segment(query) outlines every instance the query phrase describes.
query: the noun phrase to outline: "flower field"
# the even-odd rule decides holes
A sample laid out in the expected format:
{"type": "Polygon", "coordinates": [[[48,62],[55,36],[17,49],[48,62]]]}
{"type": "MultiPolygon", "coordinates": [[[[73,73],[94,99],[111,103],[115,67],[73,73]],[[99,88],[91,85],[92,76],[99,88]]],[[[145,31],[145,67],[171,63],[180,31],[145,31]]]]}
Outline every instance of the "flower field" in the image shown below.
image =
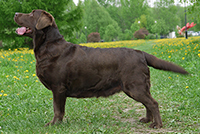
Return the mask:
{"type": "Polygon", "coordinates": [[[125,47],[143,50],[154,55],[159,58],[176,63],[186,69],[191,75],[182,75],[174,73],[162,71],[151,68],[151,92],[153,97],[159,102],[161,115],[163,122],[163,128],[158,130],[153,130],[148,128],[148,124],[143,124],[138,121],[141,117],[145,116],[145,110],[142,105],[134,101],[122,93],[114,95],[108,98],[98,98],[82,99],[68,98],[66,104],[66,113],[63,124],[43,128],[43,125],[52,119],[53,115],[52,97],[52,93],[43,86],[39,81],[35,73],[35,59],[33,51],[26,48],[11,50],[0,50],[0,65],[1,69],[0,78],[0,134],[11,133],[110,133],[179,133],[200,133],[200,46],[200,37],[192,37],[186,40],[185,38],[152,40],[147,41],[143,40],[124,41],[97,43],[93,43],[79,44],[84,46],[93,47],[109,48],[112,47],[125,47]]]}

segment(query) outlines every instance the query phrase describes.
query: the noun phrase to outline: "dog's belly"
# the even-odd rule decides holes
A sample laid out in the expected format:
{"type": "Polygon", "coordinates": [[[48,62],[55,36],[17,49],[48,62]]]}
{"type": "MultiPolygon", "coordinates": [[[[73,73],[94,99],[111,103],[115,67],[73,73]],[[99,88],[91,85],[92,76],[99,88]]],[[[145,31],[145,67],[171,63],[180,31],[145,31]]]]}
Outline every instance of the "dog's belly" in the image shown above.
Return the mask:
{"type": "Polygon", "coordinates": [[[75,88],[77,89],[73,89],[73,88],[69,90],[67,90],[66,95],[68,97],[84,98],[95,97],[107,97],[114,94],[119,92],[122,91],[122,87],[123,87],[120,81],[109,82],[99,81],[95,86],[89,88],[79,87],[75,88]]]}
{"type": "Polygon", "coordinates": [[[97,97],[97,98],[100,97],[107,97],[114,94],[119,92],[122,91],[122,87],[120,86],[115,86],[117,87],[107,88],[109,89],[95,90],[85,90],[81,91],[79,90],[78,92],[74,93],[67,94],[67,97],[84,98],[97,97]]]}

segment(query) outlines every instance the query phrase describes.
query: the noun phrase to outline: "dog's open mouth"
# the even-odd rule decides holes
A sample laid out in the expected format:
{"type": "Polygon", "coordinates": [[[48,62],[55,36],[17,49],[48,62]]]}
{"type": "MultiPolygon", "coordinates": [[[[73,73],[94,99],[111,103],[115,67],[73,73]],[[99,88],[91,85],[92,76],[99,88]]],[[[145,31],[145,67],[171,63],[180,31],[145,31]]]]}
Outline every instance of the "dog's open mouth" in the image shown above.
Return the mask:
{"type": "Polygon", "coordinates": [[[22,35],[30,33],[32,33],[32,29],[30,28],[24,27],[20,27],[22,28],[17,28],[16,32],[18,35],[22,35]]]}

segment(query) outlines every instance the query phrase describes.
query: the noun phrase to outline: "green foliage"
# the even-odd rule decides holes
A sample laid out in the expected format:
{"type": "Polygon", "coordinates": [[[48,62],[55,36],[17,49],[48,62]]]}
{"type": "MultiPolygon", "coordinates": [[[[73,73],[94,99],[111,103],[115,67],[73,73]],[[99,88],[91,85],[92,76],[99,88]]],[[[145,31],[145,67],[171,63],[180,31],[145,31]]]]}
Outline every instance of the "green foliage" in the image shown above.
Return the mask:
{"type": "Polygon", "coordinates": [[[103,29],[104,31],[106,27],[111,24],[112,25],[117,25],[114,23],[116,23],[110,16],[108,12],[105,9],[105,8],[99,5],[96,0],[90,0],[85,2],[85,6],[84,10],[85,12],[84,19],[84,23],[86,27],[87,25],[87,29],[88,33],[97,32],[98,32],[102,35],[100,36],[104,36],[104,34],[103,29]]]}
{"type": "Polygon", "coordinates": [[[82,32],[79,40],[80,43],[86,43],[87,42],[86,35],[83,33],[82,32]]]}
{"type": "Polygon", "coordinates": [[[72,6],[72,4],[75,4],[70,0],[61,0],[57,1],[47,0],[34,0],[26,1],[8,0],[10,1],[5,0],[1,0],[0,3],[0,10],[1,14],[0,21],[0,40],[9,44],[13,43],[14,47],[21,47],[26,45],[24,45],[25,41],[25,38],[18,36],[15,32],[16,28],[19,27],[14,21],[13,17],[14,17],[15,12],[29,13],[34,9],[41,9],[45,10],[53,15],[60,31],[66,38],[66,39],[70,41],[75,42],[75,38],[73,36],[73,32],[79,30],[82,24],[81,19],[82,15],[82,11],[80,3],[76,8],[76,6],[72,6]],[[68,5],[69,3],[70,7],[68,5]]]}
{"type": "Polygon", "coordinates": [[[156,39],[156,35],[154,34],[147,34],[149,35],[145,36],[145,39],[148,39],[146,40],[151,39],[156,39]]]}
{"type": "Polygon", "coordinates": [[[119,33],[119,40],[130,40],[134,39],[133,34],[133,32],[131,30],[127,29],[125,29],[123,33],[119,33]]]}
{"type": "Polygon", "coordinates": [[[134,33],[140,29],[140,24],[139,26],[138,21],[136,21],[131,25],[131,29],[132,33],[134,33]]]}
{"type": "Polygon", "coordinates": [[[129,29],[131,27],[132,23],[134,23],[136,19],[137,18],[138,18],[142,15],[147,13],[147,8],[148,10],[146,3],[144,1],[146,0],[139,0],[141,1],[135,0],[120,0],[120,5],[122,6],[119,6],[119,12],[121,19],[121,23],[119,23],[121,28],[122,28],[122,31],[126,30],[124,29],[129,29]]]}
{"type": "Polygon", "coordinates": [[[164,34],[164,35],[168,33],[169,31],[168,30],[168,26],[163,19],[158,20],[153,26],[152,24],[152,32],[155,33],[160,34],[164,34]]]}
{"type": "Polygon", "coordinates": [[[107,42],[108,41],[116,40],[121,31],[120,30],[120,29],[117,23],[114,23],[112,26],[111,24],[107,26],[105,31],[104,38],[107,42]]]}

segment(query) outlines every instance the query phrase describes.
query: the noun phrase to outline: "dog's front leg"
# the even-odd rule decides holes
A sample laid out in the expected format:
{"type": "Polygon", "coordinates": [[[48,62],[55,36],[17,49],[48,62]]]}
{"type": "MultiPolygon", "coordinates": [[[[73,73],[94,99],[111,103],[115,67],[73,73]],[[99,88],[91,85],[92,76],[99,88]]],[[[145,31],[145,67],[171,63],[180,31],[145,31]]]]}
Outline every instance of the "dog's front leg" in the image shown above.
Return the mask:
{"type": "Polygon", "coordinates": [[[57,91],[52,91],[53,93],[53,102],[54,112],[54,116],[52,120],[44,126],[47,126],[51,124],[52,125],[56,123],[57,122],[62,122],[65,112],[65,107],[66,97],[65,92],[58,93],[60,92],[57,91]]]}

